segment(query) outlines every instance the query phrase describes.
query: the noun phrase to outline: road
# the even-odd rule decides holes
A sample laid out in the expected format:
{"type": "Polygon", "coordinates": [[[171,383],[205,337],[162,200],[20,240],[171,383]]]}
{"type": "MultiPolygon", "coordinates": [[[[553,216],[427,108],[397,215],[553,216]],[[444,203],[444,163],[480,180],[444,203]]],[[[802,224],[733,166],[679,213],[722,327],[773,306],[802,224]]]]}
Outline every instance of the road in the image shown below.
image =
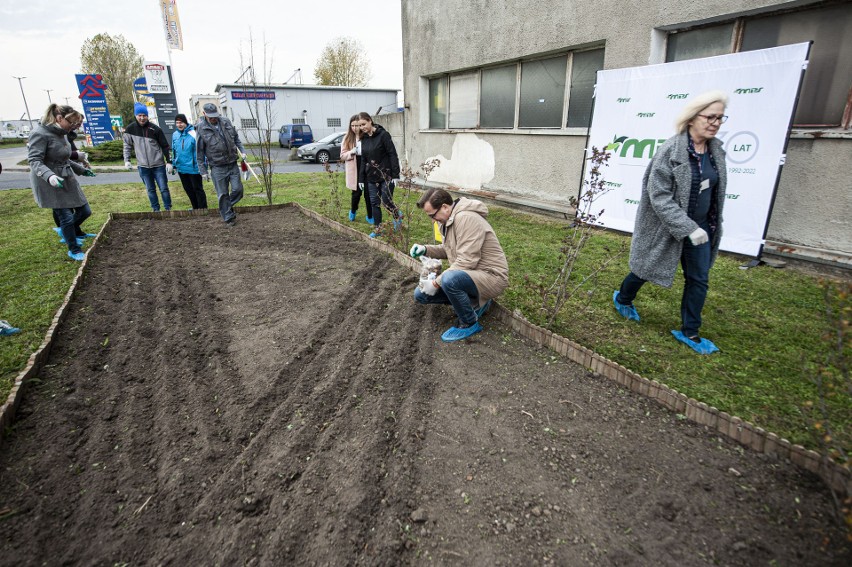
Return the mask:
{"type": "MultiPolygon", "coordinates": [[[[18,162],[26,159],[27,151],[25,147],[0,149],[0,162],[4,167],[3,172],[0,176],[0,190],[30,188],[29,173],[21,166],[17,166],[18,162]],[[15,167],[15,171],[8,170],[15,167]]],[[[82,186],[95,185],[130,183],[141,183],[138,173],[134,171],[115,171],[99,173],[95,178],[77,177],[82,186]]],[[[319,172],[324,171],[324,166],[319,164],[283,161],[290,151],[273,148],[273,159],[276,163],[274,171],[278,173],[319,172]]],[[[174,175],[173,181],[179,183],[178,177],[174,175]]]]}

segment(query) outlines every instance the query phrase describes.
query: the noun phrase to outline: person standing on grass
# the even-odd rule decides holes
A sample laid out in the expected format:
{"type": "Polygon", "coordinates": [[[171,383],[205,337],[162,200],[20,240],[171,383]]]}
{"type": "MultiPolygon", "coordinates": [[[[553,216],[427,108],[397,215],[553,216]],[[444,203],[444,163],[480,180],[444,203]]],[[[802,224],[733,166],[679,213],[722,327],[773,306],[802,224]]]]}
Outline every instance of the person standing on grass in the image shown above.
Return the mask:
{"type": "Polygon", "coordinates": [[[200,172],[204,175],[209,170],[217,195],[219,212],[224,222],[229,226],[236,225],[236,214],[233,208],[243,197],[243,188],[238,161],[245,160],[246,155],[238,134],[231,121],[220,114],[215,104],[209,102],[203,106],[203,117],[196,126],[197,136],[197,161],[200,172]]]}
{"type": "Polygon", "coordinates": [[[628,319],[641,320],[632,302],[646,280],[665,287],[671,287],[678,263],[682,265],[685,282],[681,303],[682,329],[671,331],[675,338],[700,354],[711,354],[719,350],[713,342],[698,335],[702,323],[701,314],[707,294],[710,270],[718,253],[722,232],[723,212],[726,196],[726,162],[722,142],[715,137],[727,117],[725,112],[729,97],[719,90],[698,95],[688,102],[676,121],[677,134],[665,142],[656,152],[644,174],[642,192],[636,218],[629,259],[630,271],[613,295],[613,304],[618,313],[628,319]]]}
{"type": "Polygon", "coordinates": [[[344,163],[345,171],[345,181],[347,188],[352,191],[349,218],[350,222],[355,220],[360,200],[363,193],[365,205],[367,223],[372,225],[374,222],[371,203],[368,195],[364,194],[364,182],[359,178],[361,159],[359,154],[360,146],[360,134],[359,115],[356,114],[350,118],[350,125],[341,147],[341,159],[344,163]]]}
{"type": "Polygon", "coordinates": [[[487,219],[488,209],[482,202],[462,197],[454,201],[451,195],[445,189],[431,188],[424,193],[416,204],[430,219],[440,224],[443,243],[438,245],[413,244],[409,254],[415,258],[423,256],[450,260],[448,269],[432,280],[427,280],[414,291],[414,300],[421,304],[451,304],[458,318],[458,324],[441,335],[442,341],[453,342],[467,338],[483,330],[479,320],[491,305],[491,300],[501,294],[508,286],[508,263],[498,239],[487,219]]]}
{"type": "Polygon", "coordinates": [[[149,122],[147,107],[141,103],[135,103],[134,110],[136,121],[129,125],[123,135],[123,155],[126,169],[131,170],[132,166],[130,161],[131,151],[135,152],[139,174],[145,185],[152,210],[156,212],[160,210],[160,206],[156,190],[155,183],[159,188],[165,210],[170,210],[172,206],[166,172],[167,162],[170,151],[165,135],[159,127],[149,122]]]}
{"type": "MultiPolygon", "coordinates": [[[[71,147],[70,161],[78,162],[86,168],[91,170],[91,166],[88,160],[88,154],[78,150],[74,141],[78,136],[76,130],[72,130],[66,135],[71,147]]],[[[60,243],[65,245],[66,241],[62,233],[60,219],[54,210],[52,213],[55,225],[54,229],[60,237],[60,243]]],[[[75,225],[75,234],[78,239],[94,238],[97,235],[90,233],[83,231],[80,225],[75,225]]]]}
{"type": "Polygon", "coordinates": [[[177,114],[175,118],[175,125],[177,129],[173,134],[171,147],[172,151],[172,165],[177,172],[184,190],[189,198],[193,209],[207,209],[207,200],[197,162],[196,136],[195,127],[189,125],[185,114],[177,114]]]}
{"type": "Polygon", "coordinates": [[[79,163],[71,160],[71,145],[66,137],[68,133],[79,128],[83,120],[82,115],[72,107],[65,105],[51,104],[47,109],[40,123],[29,136],[28,145],[28,160],[30,168],[30,180],[34,198],[39,207],[53,209],[59,219],[61,232],[68,248],[68,257],[81,262],[85,257],[81,247],[81,241],[76,237],[75,228],[91,215],[91,209],[75,175],[96,176],[93,172],[79,163]]]}
{"type": "Polygon", "coordinates": [[[402,213],[393,202],[393,190],[395,181],[400,175],[400,167],[397,153],[390,134],[380,125],[374,123],[371,116],[367,113],[361,111],[358,115],[361,134],[360,138],[361,160],[359,168],[359,181],[363,181],[371,205],[375,228],[369,236],[373,238],[381,237],[382,206],[388,209],[392,216],[394,230],[398,229],[401,225],[402,213]]]}

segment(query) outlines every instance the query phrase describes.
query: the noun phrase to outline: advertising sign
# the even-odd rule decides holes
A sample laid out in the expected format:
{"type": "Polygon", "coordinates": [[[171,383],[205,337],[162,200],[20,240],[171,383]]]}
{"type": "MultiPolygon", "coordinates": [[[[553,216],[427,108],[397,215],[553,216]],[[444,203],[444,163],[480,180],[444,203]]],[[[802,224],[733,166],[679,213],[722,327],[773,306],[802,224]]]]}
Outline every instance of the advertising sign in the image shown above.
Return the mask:
{"type": "Polygon", "coordinates": [[[231,91],[231,98],[234,100],[254,100],[258,99],[269,100],[275,100],[275,92],[267,91],[231,91]]]}
{"type": "Polygon", "coordinates": [[[143,65],[147,89],[150,94],[168,94],[172,92],[171,80],[170,81],[166,63],[154,61],[145,61],[143,65]]]}
{"type": "MultiPolygon", "coordinates": [[[[164,81],[168,86],[168,92],[164,93],[152,92],[149,96],[153,97],[154,102],[154,106],[156,110],[158,124],[166,136],[167,140],[171,141],[172,133],[176,130],[174,120],[178,112],[178,108],[175,91],[171,88],[172,83],[171,70],[167,65],[163,73],[164,81]]],[[[148,82],[150,92],[150,81],[149,84],[148,82]]]]}
{"type": "Polygon", "coordinates": [[[149,94],[147,88],[147,84],[144,76],[138,78],[134,80],[133,85],[134,90],[138,93],[144,95],[149,94]]]}
{"type": "Polygon", "coordinates": [[[79,90],[84,113],[86,118],[85,131],[91,138],[92,144],[96,146],[114,139],[110,117],[104,92],[108,86],[103,83],[102,76],[98,74],[75,74],[79,90]]]}
{"type": "Polygon", "coordinates": [[[181,29],[179,16],[176,4],[176,0],[160,0],[160,6],[167,43],[170,49],[179,50],[183,50],[181,29]]]}
{"type": "Polygon", "coordinates": [[[760,254],[785,151],[787,135],[809,49],[809,42],[767,49],[642,67],[598,71],[594,115],[589,135],[589,147],[610,148],[609,166],[603,169],[605,181],[613,190],[597,199],[593,208],[606,211],[599,219],[602,225],[624,232],[632,232],[638,204],[641,196],[643,175],[656,149],[675,134],[673,123],[690,97],[712,90],[722,90],[729,95],[728,118],[716,136],[724,143],[728,174],[721,246],[723,250],[753,256],[760,254]]]}

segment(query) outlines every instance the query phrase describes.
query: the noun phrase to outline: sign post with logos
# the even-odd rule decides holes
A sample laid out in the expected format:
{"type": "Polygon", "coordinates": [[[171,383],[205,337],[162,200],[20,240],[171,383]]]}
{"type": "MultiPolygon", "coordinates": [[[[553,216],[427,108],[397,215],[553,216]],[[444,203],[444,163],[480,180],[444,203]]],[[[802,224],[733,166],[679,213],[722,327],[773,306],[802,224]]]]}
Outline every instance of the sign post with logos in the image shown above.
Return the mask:
{"type": "Polygon", "coordinates": [[[602,226],[632,233],[638,204],[641,196],[643,175],[657,148],[674,135],[674,121],[689,98],[711,90],[720,90],[729,94],[728,119],[716,134],[725,146],[728,177],[721,249],[754,257],[761,254],[782,166],[785,160],[788,135],[809,53],[810,42],[780,47],[642,67],[598,71],[594,113],[586,152],[593,147],[610,149],[611,156],[604,174],[606,183],[612,190],[595,200],[595,209],[606,211],[599,219],[602,226]]]}
{"type": "Polygon", "coordinates": [[[103,83],[102,76],[98,74],[76,74],[75,78],[80,92],[79,97],[81,101],[86,119],[85,130],[90,137],[93,145],[96,146],[114,139],[110,117],[104,91],[107,89],[107,85],[103,83]]]}
{"type": "Polygon", "coordinates": [[[176,96],[172,85],[171,68],[163,62],[146,61],[143,65],[145,73],[145,82],[148,95],[153,97],[159,126],[163,130],[167,140],[171,140],[172,134],[176,130],[174,121],[178,111],[176,96]]]}

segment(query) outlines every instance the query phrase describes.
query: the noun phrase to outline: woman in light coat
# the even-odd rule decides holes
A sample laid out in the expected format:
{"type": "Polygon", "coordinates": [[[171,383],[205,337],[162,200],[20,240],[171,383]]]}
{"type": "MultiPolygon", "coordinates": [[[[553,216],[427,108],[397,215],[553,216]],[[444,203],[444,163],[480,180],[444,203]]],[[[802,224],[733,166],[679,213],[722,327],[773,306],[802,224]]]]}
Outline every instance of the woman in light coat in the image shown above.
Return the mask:
{"type": "Polygon", "coordinates": [[[676,123],[677,133],[659,148],[645,172],[642,193],[636,217],[629,262],[631,271],[613,295],[615,309],[625,318],[640,321],[633,300],[646,280],[665,287],[671,287],[679,261],[683,268],[685,283],[681,304],[682,329],[672,331],[674,337],[700,354],[710,354],[719,350],[712,341],[700,337],[701,315],[708,289],[709,273],[717,255],[722,234],[722,215],[725,202],[727,176],[724,150],[716,135],[727,118],[724,113],[728,102],[728,95],[718,90],[695,96],[682,111],[676,123]]]}
{"type": "MultiPolygon", "coordinates": [[[[341,145],[341,159],[344,163],[346,187],[352,191],[349,221],[355,221],[359,204],[361,197],[364,192],[363,182],[359,179],[360,165],[359,145],[360,137],[359,115],[355,114],[350,118],[349,129],[341,145]]],[[[366,215],[366,220],[369,224],[374,225],[371,202],[367,195],[364,196],[366,215]]]]}
{"type": "Polygon", "coordinates": [[[75,175],[96,176],[91,170],[70,159],[72,148],[66,136],[70,132],[80,128],[83,116],[69,105],[50,104],[41,122],[28,137],[28,160],[30,167],[30,179],[34,198],[39,207],[52,209],[59,220],[61,233],[68,247],[68,256],[77,261],[81,261],[85,258],[74,229],[91,215],[91,209],[75,175]]]}

